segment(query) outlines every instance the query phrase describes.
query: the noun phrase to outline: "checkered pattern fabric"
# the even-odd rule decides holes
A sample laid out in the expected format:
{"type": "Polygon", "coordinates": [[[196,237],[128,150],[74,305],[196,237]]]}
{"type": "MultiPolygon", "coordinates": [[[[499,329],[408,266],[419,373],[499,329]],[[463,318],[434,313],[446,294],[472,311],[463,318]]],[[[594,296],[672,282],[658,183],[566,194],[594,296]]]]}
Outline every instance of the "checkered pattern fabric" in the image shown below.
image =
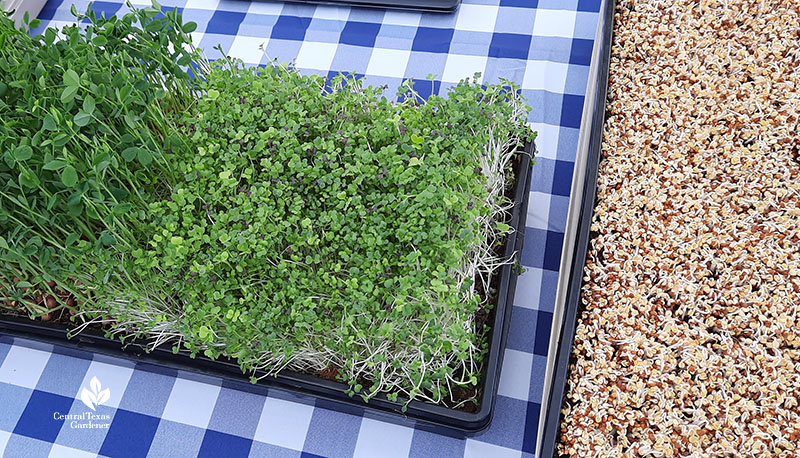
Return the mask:
{"type": "MultiPolygon", "coordinates": [[[[334,411],[276,391],[264,396],[230,388],[223,381],[0,335],[0,450],[10,457],[129,457],[285,457],[532,457],[534,453],[562,243],[590,60],[602,0],[467,0],[452,14],[427,13],[244,0],[169,0],[161,3],[181,10],[184,18],[199,24],[192,37],[212,58],[219,57],[214,45],[254,66],[275,60],[294,63],[303,72],[327,75],[344,70],[364,77],[372,85],[387,84],[392,95],[404,78],[419,80],[415,87],[423,94],[443,94],[461,79],[480,71],[484,81],[497,82],[503,77],[519,84],[533,109],[529,122],[539,132],[522,261],[527,270],[518,281],[494,420],[487,432],[470,439],[454,439],[380,421],[334,411]],[[94,377],[110,392],[110,398],[92,412],[80,399],[94,377]],[[68,415],[85,416],[87,412],[110,418],[108,428],[80,428],[68,415]]],[[[70,0],[50,0],[40,15],[43,27],[71,24],[70,0]]],[[[125,12],[120,1],[95,1],[92,8],[109,16],[125,12]]],[[[88,1],[77,0],[76,9],[85,11],[88,1]]],[[[133,0],[134,4],[146,5],[147,0],[133,0]]]]}

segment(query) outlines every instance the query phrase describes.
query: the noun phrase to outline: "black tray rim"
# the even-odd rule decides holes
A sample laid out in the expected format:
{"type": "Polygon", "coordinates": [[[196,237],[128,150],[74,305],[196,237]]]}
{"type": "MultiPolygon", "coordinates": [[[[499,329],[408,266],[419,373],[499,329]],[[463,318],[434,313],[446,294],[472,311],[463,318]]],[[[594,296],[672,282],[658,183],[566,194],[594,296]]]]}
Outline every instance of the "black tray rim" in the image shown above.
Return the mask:
{"type": "Polygon", "coordinates": [[[594,106],[588,151],[588,155],[573,253],[570,265],[563,318],[558,329],[560,338],[553,362],[554,370],[550,385],[545,388],[544,398],[547,403],[541,447],[538,456],[545,457],[556,457],[556,446],[561,417],[561,411],[569,369],[570,357],[574,340],[574,334],[578,319],[577,315],[583,282],[583,274],[588,248],[591,222],[593,217],[606,107],[611,49],[613,42],[614,16],[616,0],[605,0],[605,9],[602,13],[604,20],[604,26],[596,92],[593,102],[594,106]]]}
{"type": "MultiPolygon", "coordinates": [[[[281,390],[293,396],[292,400],[355,415],[370,417],[434,433],[458,438],[471,437],[485,430],[492,421],[518,274],[517,263],[502,266],[489,352],[483,371],[483,389],[479,411],[470,413],[418,401],[410,402],[405,412],[401,411],[402,403],[389,401],[383,393],[365,402],[357,395],[351,398],[344,393],[348,385],[314,376],[285,370],[273,377],[264,377],[255,384],[250,383],[250,374],[243,374],[238,364],[223,358],[212,360],[202,355],[191,358],[184,353],[174,354],[170,348],[157,348],[148,353],[135,342],[123,344],[118,340],[108,338],[96,331],[85,331],[69,339],[65,336],[69,326],[56,323],[44,323],[21,317],[0,314],[0,334],[123,359],[139,363],[142,369],[155,372],[178,371],[222,379],[224,385],[239,390],[264,394],[273,390],[281,390]]],[[[504,255],[519,260],[524,238],[535,144],[529,140],[517,154],[520,160],[515,168],[514,202],[509,225],[516,230],[508,237],[504,255]]]]}
{"type": "MultiPolygon", "coordinates": [[[[290,3],[344,7],[410,11],[445,14],[452,13],[457,9],[462,0],[402,0],[399,2],[394,2],[390,0],[291,0],[290,3]]],[[[272,0],[253,0],[259,2],[268,2],[272,0]]]]}

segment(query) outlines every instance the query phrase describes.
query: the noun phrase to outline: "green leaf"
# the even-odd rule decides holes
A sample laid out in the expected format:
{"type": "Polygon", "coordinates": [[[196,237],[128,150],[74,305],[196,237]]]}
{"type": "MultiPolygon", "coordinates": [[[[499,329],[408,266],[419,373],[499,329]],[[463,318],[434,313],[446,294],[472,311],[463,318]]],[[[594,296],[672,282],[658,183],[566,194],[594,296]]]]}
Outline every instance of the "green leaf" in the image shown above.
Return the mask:
{"type": "Polygon", "coordinates": [[[139,148],[138,150],[137,157],[141,165],[146,166],[150,164],[152,162],[153,158],[150,152],[147,150],[143,148],[139,148]]]}
{"type": "Polygon", "coordinates": [[[116,240],[114,236],[107,231],[103,231],[99,239],[101,243],[105,246],[111,246],[115,244],[116,240]]]}
{"type": "Polygon", "coordinates": [[[46,266],[49,262],[52,256],[55,251],[50,247],[43,247],[40,251],[40,262],[46,266]]]}
{"type": "Polygon", "coordinates": [[[113,209],[113,213],[116,215],[123,215],[127,213],[131,210],[132,206],[130,203],[122,203],[122,204],[115,205],[113,209]]]}
{"type": "Polygon", "coordinates": [[[191,33],[197,29],[197,24],[194,22],[186,22],[182,27],[183,32],[187,34],[191,33]]]}
{"type": "Polygon", "coordinates": [[[95,45],[100,46],[105,46],[108,42],[107,38],[106,37],[102,35],[98,35],[92,39],[92,43],[95,45]]]}
{"type": "Polygon", "coordinates": [[[76,217],[80,216],[83,212],[83,204],[79,202],[79,203],[72,205],[68,205],[67,208],[67,212],[69,216],[76,217]]]}
{"type": "Polygon", "coordinates": [[[73,86],[67,86],[63,91],[60,97],[60,99],[63,104],[67,104],[73,100],[77,93],[79,87],[73,86]]]}
{"type": "Polygon", "coordinates": [[[8,149],[3,156],[4,161],[8,167],[12,169],[15,167],[16,163],[16,159],[14,158],[13,151],[9,150],[8,149]]]}
{"type": "Polygon", "coordinates": [[[18,180],[21,185],[30,188],[37,188],[40,182],[37,176],[28,170],[23,170],[19,175],[18,180]]]}
{"type": "Polygon", "coordinates": [[[76,205],[80,203],[81,202],[83,193],[79,191],[76,191],[69,197],[67,201],[68,205],[76,205]]]}
{"type": "Polygon", "coordinates": [[[65,161],[61,160],[52,160],[43,165],[43,169],[46,170],[59,170],[65,167],[67,164],[65,161]]]}
{"type": "Polygon", "coordinates": [[[108,188],[112,196],[119,201],[125,200],[127,198],[128,194],[128,193],[125,189],[117,187],[112,186],[108,188]]]}
{"type": "Polygon", "coordinates": [[[51,114],[47,114],[44,118],[43,123],[43,127],[44,129],[49,131],[53,131],[57,130],[57,124],[55,119],[51,114]]]}
{"type": "Polygon", "coordinates": [[[122,152],[122,156],[123,158],[126,162],[130,162],[137,157],[138,153],[139,147],[129,147],[122,152]]]}
{"type": "Polygon", "coordinates": [[[65,146],[69,141],[71,137],[67,135],[62,133],[63,134],[58,134],[53,140],[53,142],[54,146],[59,147],[59,148],[65,146]]]}
{"type": "Polygon", "coordinates": [[[72,69],[68,69],[63,76],[63,81],[65,85],[69,87],[73,87],[77,88],[80,84],[80,78],[78,74],[72,69]]]}
{"type": "Polygon", "coordinates": [[[47,208],[48,211],[52,210],[55,206],[58,200],[59,200],[57,195],[52,195],[48,201],[47,208]]]}
{"type": "Polygon", "coordinates": [[[73,232],[68,235],[65,242],[65,247],[68,247],[72,245],[78,240],[79,240],[80,236],[78,233],[73,232]]]}
{"type": "Polygon", "coordinates": [[[501,232],[505,232],[509,231],[510,227],[508,224],[502,223],[497,223],[495,226],[497,230],[501,232]]]}
{"type": "Polygon", "coordinates": [[[74,123],[78,126],[85,126],[90,122],[92,118],[91,114],[84,111],[79,111],[74,117],[74,123]]]}
{"type": "Polygon", "coordinates": [[[83,111],[90,115],[95,111],[95,103],[94,99],[91,95],[87,95],[84,99],[82,107],[83,107],[83,111]]]}
{"type": "Polygon", "coordinates": [[[18,145],[14,150],[14,158],[18,161],[26,161],[32,157],[32,148],[27,145],[18,145]]]}
{"type": "Polygon", "coordinates": [[[126,114],[123,118],[125,122],[131,129],[135,129],[136,127],[136,119],[134,114],[130,112],[128,113],[126,113],[126,114]]]}
{"type": "Polygon", "coordinates": [[[1,236],[0,237],[0,248],[7,249],[9,248],[9,246],[6,240],[6,239],[1,236]]]}
{"type": "Polygon", "coordinates": [[[77,182],[78,177],[77,172],[72,166],[66,166],[61,173],[61,180],[64,185],[68,187],[74,187],[77,182]]]}

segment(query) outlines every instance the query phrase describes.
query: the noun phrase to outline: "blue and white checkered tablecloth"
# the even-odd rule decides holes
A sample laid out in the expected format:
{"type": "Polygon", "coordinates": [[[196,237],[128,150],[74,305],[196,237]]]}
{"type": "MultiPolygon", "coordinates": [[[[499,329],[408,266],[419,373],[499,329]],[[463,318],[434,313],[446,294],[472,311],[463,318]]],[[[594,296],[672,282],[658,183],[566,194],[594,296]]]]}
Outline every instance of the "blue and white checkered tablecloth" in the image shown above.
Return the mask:
{"type": "MultiPolygon", "coordinates": [[[[8,457],[195,457],[438,457],[533,457],[535,447],[558,273],[579,130],[601,0],[467,0],[452,14],[427,13],[244,0],[167,0],[163,6],[180,8],[185,19],[199,24],[193,38],[213,58],[219,55],[211,48],[216,45],[249,64],[263,64],[272,59],[295,63],[302,71],[324,75],[341,71],[364,75],[372,85],[388,84],[391,95],[403,79],[435,75],[435,82],[420,81],[417,86],[422,94],[441,93],[464,77],[481,72],[485,81],[496,82],[503,77],[519,83],[533,110],[529,121],[539,133],[522,262],[527,271],[519,278],[493,424],[484,434],[463,441],[303,403],[276,391],[263,396],[233,389],[218,380],[0,335],[0,449],[8,457]],[[80,399],[84,389],[99,393],[108,388],[109,399],[93,413],[80,399]],[[110,424],[109,428],[81,428],[89,423],[110,424]],[[92,387],[95,376],[101,387],[92,387]]],[[[71,0],[50,0],[41,13],[42,27],[72,23],[71,0]]],[[[92,7],[110,16],[126,8],[119,1],[96,1],[92,7]]],[[[79,12],[89,5],[85,0],[74,2],[79,12]]],[[[148,5],[150,0],[134,0],[135,5],[148,5]]]]}

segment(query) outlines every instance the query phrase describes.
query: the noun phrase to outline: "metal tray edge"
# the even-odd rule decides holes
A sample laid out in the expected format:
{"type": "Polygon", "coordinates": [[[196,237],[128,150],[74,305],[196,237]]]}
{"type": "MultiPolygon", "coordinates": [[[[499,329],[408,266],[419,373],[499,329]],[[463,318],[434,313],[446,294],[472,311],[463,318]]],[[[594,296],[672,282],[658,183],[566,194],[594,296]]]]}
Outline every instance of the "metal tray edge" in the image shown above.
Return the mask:
{"type": "MultiPolygon", "coordinates": [[[[610,58],[613,35],[615,0],[606,0],[602,11],[603,27],[601,58],[593,111],[587,167],[582,191],[580,213],[572,258],[570,262],[569,281],[567,286],[566,299],[563,318],[558,328],[560,333],[553,365],[554,369],[551,383],[545,387],[544,398],[547,404],[545,417],[540,420],[544,422],[542,438],[537,457],[550,457],[555,455],[555,446],[557,442],[561,412],[577,318],[577,311],[581,292],[583,273],[588,247],[590,229],[593,212],[601,150],[610,62],[610,58]]],[[[553,329],[559,325],[555,322],[553,329]]]]}

